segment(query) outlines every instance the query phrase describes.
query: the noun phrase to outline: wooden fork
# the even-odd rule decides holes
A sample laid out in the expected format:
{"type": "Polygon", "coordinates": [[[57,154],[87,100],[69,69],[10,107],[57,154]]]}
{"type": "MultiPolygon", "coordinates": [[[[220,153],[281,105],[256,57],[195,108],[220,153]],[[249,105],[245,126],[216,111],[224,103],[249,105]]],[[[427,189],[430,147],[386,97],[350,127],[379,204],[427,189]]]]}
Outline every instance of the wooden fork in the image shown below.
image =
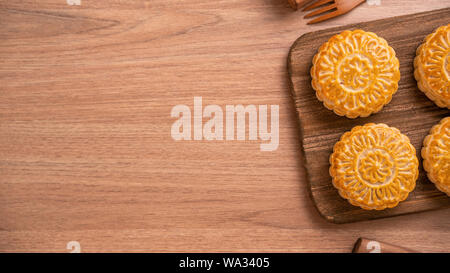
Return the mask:
{"type": "MultiPolygon", "coordinates": [[[[304,18],[308,18],[320,15],[324,13],[327,13],[319,17],[308,22],[307,24],[312,24],[327,20],[346,13],[353,9],[365,1],[366,0],[320,0],[304,8],[303,11],[309,11],[313,9],[321,7],[321,8],[311,12],[304,16],[304,18]]],[[[293,0],[297,2],[301,2],[298,0],[293,0]]],[[[310,1],[301,1],[304,2],[312,2],[310,1]]]]}
{"type": "Polygon", "coordinates": [[[315,0],[288,0],[289,3],[294,10],[297,10],[303,6],[315,0]]]}

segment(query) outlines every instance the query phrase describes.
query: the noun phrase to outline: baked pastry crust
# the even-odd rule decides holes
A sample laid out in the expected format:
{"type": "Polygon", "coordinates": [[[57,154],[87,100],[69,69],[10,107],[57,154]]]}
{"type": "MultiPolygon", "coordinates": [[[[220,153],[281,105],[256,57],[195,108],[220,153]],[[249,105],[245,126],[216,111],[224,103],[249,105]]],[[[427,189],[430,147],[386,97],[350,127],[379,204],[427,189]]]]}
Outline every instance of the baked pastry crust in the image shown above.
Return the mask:
{"type": "Polygon", "coordinates": [[[394,51],[383,38],[378,37],[375,33],[358,30],[351,31],[347,30],[330,38],[328,42],[323,44],[313,59],[313,65],[311,69],[312,85],[316,92],[317,98],[322,101],[325,107],[333,111],[338,115],[350,118],[365,117],[382,109],[384,105],[390,102],[393,94],[397,91],[400,78],[399,63],[394,51]]]}
{"type": "Polygon", "coordinates": [[[398,129],[382,124],[369,123],[362,126],[357,126],[342,135],[341,139],[335,144],[333,153],[330,157],[330,173],[333,184],[339,191],[340,195],[354,205],[367,210],[381,210],[394,207],[407,198],[409,194],[415,187],[419,172],[415,148],[411,144],[408,137],[402,134],[398,129]]]}
{"type": "Polygon", "coordinates": [[[431,130],[429,135],[425,138],[421,152],[423,160],[423,164],[424,168],[427,172],[428,177],[436,186],[439,190],[450,196],[450,117],[442,119],[440,123],[434,126],[431,130]]]}
{"type": "Polygon", "coordinates": [[[424,43],[418,48],[416,53],[417,55],[414,61],[414,66],[415,68],[414,75],[417,81],[419,89],[426,94],[426,96],[434,102],[440,107],[450,109],[450,24],[448,25],[439,27],[436,31],[426,37],[424,43]]]}

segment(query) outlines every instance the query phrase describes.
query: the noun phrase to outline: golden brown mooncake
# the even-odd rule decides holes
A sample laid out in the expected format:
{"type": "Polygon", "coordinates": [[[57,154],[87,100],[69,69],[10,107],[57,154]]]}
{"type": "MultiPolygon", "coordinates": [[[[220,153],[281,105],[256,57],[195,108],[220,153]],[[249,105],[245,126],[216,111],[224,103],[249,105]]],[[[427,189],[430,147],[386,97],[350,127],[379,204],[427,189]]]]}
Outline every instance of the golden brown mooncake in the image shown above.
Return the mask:
{"type": "Polygon", "coordinates": [[[323,102],[324,106],[341,116],[345,116],[349,118],[366,117],[381,110],[383,106],[390,102],[393,94],[397,91],[400,78],[399,62],[394,51],[383,38],[378,37],[375,33],[358,30],[351,31],[347,30],[330,38],[328,42],[323,44],[313,59],[313,65],[311,69],[312,85],[319,100],[323,102]]]}
{"type": "Polygon", "coordinates": [[[429,178],[436,186],[440,190],[450,196],[450,117],[442,119],[440,123],[434,126],[431,130],[429,135],[425,139],[421,152],[423,160],[423,165],[429,178]]]}
{"type": "Polygon", "coordinates": [[[330,157],[330,172],[333,184],[338,190],[340,195],[354,205],[367,210],[381,210],[394,207],[407,198],[409,194],[415,187],[418,176],[418,162],[415,149],[411,144],[408,137],[404,135],[396,128],[381,124],[368,123],[363,126],[357,126],[342,135],[341,139],[335,144],[333,153],[330,157]]]}
{"type": "Polygon", "coordinates": [[[415,72],[414,70],[414,75],[417,81],[418,87],[430,99],[440,107],[450,109],[450,24],[439,28],[431,34],[427,36],[424,42],[417,50],[417,55],[414,62],[415,72]]]}

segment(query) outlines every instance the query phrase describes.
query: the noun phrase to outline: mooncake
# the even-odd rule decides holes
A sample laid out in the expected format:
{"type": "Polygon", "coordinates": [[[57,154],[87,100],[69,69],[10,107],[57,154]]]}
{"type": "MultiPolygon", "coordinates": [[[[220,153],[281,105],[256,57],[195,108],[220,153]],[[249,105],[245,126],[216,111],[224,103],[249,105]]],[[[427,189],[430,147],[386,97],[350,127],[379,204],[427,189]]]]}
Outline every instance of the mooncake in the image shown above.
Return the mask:
{"type": "Polygon", "coordinates": [[[330,38],[327,42],[322,45],[313,59],[313,65],[311,69],[312,85],[318,99],[323,102],[324,106],[333,111],[338,115],[350,118],[366,117],[381,110],[383,106],[390,102],[393,95],[397,90],[400,77],[399,62],[394,51],[383,38],[378,37],[375,33],[358,30],[351,31],[347,30],[330,38]]]}
{"type": "Polygon", "coordinates": [[[434,126],[431,130],[429,135],[425,139],[421,152],[423,160],[423,166],[427,173],[428,177],[436,186],[440,190],[450,196],[450,117],[442,119],[440,123],[434,126]]]}
{"type": "Polygon", "coordinates": [[[368,123],[362,126],[357,126],[342,135],[341,139],[335,144],[333,152],[330,158],[330,173],[334,187],[338,189],[340,195],[352,204],[367,210],[381,210],[394,207],[407,198],[409,194],[415,187],[418,176],[418,162],[415,149],[411,144],[408,137],[404,135],[396,128],[381,124],[368,123]]]}
{"type": "Polygon", "coordinates": [[[414,63],[415,70],[414,75],[417,81],[418,87],[430,99],[438,106],[444,108],[450,108],[450,24],[448,25],[439,27],[435,32],[427,36],[423,44],[417,49],[416,56],[414,63]]]}

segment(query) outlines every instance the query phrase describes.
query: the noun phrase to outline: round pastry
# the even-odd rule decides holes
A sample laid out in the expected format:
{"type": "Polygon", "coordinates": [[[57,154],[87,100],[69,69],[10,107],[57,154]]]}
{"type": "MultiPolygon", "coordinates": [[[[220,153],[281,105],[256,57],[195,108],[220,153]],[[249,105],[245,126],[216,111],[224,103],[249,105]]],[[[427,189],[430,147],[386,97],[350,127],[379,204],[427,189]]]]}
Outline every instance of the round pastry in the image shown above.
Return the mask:
{"type": "Polygon", "coordinates": [[[450,196],[450,117],[448,117],[443,119],[440,123],[432,128],[429,135],[425,138],[423,147],[421,151],[424,169],[426,170],[429,178],[436,186],[440,190],[450,196]]]}
{"type": "Polygon", "coordinates": [[[450,23],[449,25],[440,27],[434,32],[426,37],[425,41],[417,50],[417,55],[414,62],[415,70],[414,75],[417,81],[419,89],[426,94],[427,97],[436,103],[439,107],[448,108],[450,109],[450,23]]]}
{"type": "Polygon", "coordinates": [[[333,184],[339,191],[340,195],[354,205],[369,210],[381,210],[394,207],[407,198],[409,194],[415,187],[418,176],[418,162],[415,149],[411,144],[408,137],[404,135],[396,128],[381,124],[369,123],[363,126],[356,126],[350,131],[343,134],[340,140],[335,144],[333,153],[330,157],[330,172],[333,184]]]}
{"type": "Polygon", "coordinates": [[[311,70],[312,86],[315,90],[317,98],[323,102],[324,106],[341,116],[345,116],[349,118],[366,117],[381,110],[383,106],[390,102],[393,94],[397,91],[400,77],[399,62],[393,49],[388,45],[387,41],[373,33],[360,30],[346,31],[332,37],[320,47],[319,52],[314,56],[311,70]]]}

